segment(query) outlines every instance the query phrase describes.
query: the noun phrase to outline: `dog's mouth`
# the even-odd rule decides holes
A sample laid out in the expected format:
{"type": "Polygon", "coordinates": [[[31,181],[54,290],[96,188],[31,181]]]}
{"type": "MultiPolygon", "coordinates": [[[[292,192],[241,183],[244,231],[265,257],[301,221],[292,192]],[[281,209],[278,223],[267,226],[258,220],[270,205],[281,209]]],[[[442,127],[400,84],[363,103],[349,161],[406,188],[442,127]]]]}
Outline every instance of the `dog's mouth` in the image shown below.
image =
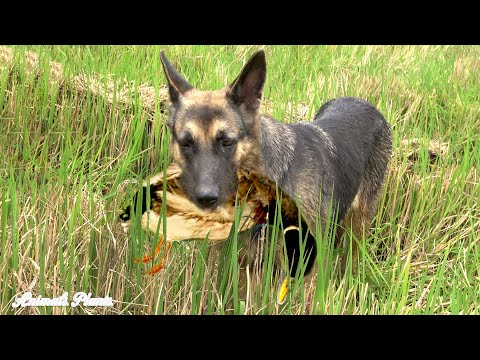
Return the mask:
{"type": "Polygon", "coordinates": [[[199,203],[198,201],[194,201],[197,207],[203,211],[210,212],[216,211],[220,206],[221,205],[219,201],[216,201],[208,203],[199,203]]]}

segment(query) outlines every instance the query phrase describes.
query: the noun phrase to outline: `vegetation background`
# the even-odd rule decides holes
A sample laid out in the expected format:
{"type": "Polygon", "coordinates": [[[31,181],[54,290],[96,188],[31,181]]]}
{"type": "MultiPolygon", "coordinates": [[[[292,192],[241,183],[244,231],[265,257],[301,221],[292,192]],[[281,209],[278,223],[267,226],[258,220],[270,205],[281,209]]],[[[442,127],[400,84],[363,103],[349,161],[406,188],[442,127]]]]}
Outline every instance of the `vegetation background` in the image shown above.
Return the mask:
{"type": "MultiPolygon", "coordinates": [[[[43,46],[0,47],[0,203],[0,313],[5,314],[221,314],[225,313],[246,314],[479,314],[480,305],[480,208],[480,46],[43,46]],[[234,79],[249,56],[258,48],[266,49],[268,73],[264,94],[265,110],[281,121],[311,120],[322,103],[339,96],[357,96],[373,103],[392,125],[394,151],[378,213],[372,225],[372,235],[362,243],[357,272],[339,273],[338,262],[348,248],[331,251],[326,273],[306,279],[299,276],[285,306],[275,304],[278,280],[271,271],[255,271],[248,275],[248,293],[239,292],[238,272],[235,261],[216,263],[208,260],[206,242],[174,243],[165,269],[154,276],[146,275],[148,268],[132,261],[156,246],[154,236],[141,230],[138,222],[125,234],[118,221],[119,210],[140,186],[141,180],[162,171],[169,161],[162,88],[166,84],[159,60],[161,49],[193,85],[203,90],[220,88],[234,79]],[[49,298],[82,291],[97,297],[112,296],[114,307],[11,307],[15,297],[27,292],[49,298]]],[[[234,258],[237,242],[225,252],[234,258]]]]}

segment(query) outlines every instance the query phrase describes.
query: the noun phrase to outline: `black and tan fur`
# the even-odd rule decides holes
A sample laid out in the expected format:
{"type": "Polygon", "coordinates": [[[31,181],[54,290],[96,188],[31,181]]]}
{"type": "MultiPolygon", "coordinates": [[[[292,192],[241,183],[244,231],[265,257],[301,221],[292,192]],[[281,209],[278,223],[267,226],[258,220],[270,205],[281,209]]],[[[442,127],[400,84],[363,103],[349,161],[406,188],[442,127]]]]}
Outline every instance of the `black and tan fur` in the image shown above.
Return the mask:
{"type": "Polygon", "coordinates": [[[364,100],[348,97],[331,100],[322,106],[311,122],[285,124],[260,113],[260,104],[266,76],[266,64],[264,51],[258,51],[252,57],[235,80],[223,89],[216,91],[201,91],[194,88],[179,74],[162,53],[161,58],[169,89],[171,105],[168,123],[172,136],[172,149],[174,160],[182,169],[181,183],[188,197],[201,209],[213,209],[223,204],[236,190],[238,169],[245,169],[267,177],[278,184],[282,191],[298,203],[303,217],[311,233],[315,234],[317,218],[324,229],[331,203],[337,212],[338,222],[351,227],[358,239],[366,232],[375,213],[391,152],[391,132],[390,127],[380,112],[372,105],[364,100]]]}

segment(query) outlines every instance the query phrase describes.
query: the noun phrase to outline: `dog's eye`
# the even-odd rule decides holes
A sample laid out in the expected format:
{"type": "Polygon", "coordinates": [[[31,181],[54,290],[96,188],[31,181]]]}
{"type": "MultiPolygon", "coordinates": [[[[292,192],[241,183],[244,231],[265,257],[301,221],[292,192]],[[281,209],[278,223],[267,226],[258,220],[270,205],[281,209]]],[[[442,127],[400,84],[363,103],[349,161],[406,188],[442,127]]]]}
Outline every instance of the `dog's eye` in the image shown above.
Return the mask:
{"type": "Polygon", "coordinates": [[[235,143],[235,141],[231,139],[224,139],[222,143],[223,147],[230,147],[234,145],[235,143]]]}
{"type": "Polygon", "coordinates": [[[192,141],[186,140],[182,140],[184,141],[180,141],[179,143],[182,148],[190,148],[192,145],[192,141]]]}

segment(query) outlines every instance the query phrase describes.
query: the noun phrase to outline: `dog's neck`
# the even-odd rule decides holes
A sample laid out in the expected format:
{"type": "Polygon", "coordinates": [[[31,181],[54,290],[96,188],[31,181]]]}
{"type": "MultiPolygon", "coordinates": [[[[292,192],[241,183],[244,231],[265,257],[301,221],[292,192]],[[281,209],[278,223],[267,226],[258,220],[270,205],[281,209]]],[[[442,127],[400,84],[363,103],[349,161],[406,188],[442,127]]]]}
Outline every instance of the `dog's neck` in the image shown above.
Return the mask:
{"type": "Polygon", "coordinates": [[[294,157],[294,153],[296,142],[296,138],[294,133],[290,127],[266,115],[259,115],[258,120],[259,130],[259,142],[261,159],[258,159],[257,164],[262,167],[256,170],[272,180],[280,184],[282,179],[289,168],[294,157]]]}

